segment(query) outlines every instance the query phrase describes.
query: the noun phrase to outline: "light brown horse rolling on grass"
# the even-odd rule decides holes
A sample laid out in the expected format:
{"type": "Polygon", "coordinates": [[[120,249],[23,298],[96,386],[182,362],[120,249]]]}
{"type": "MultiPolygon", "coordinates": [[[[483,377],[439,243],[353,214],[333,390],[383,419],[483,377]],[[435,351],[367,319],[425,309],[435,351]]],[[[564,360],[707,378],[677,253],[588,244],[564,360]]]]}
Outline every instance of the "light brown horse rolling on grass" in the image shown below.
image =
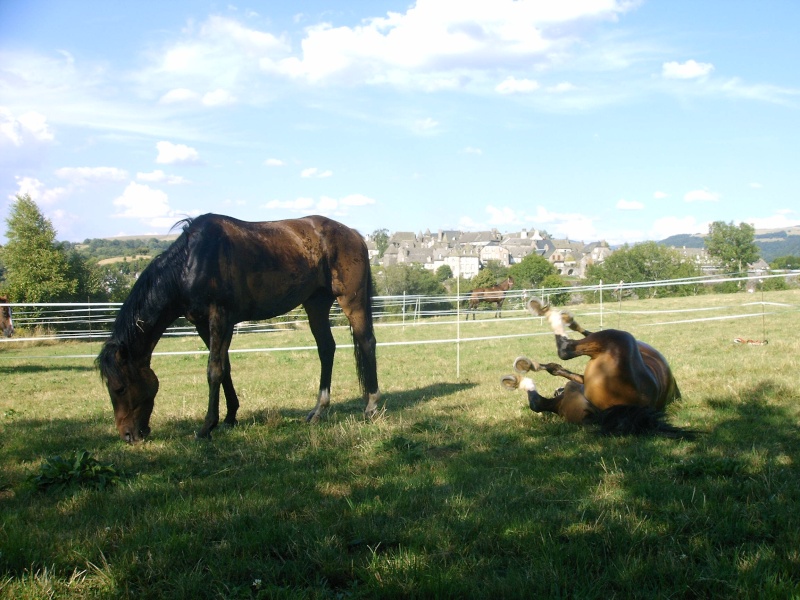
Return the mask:
{"type": "MultiPolygon", "coordinates": [[[[485,288],[477,288],[472,291],[468,301],[468,307],[472,315],[474,321],[475,319],[475,314],[480,302],[495,303],[496,305],[495,317],[501,317],[501,308],[505,298],[506,292],[513,287],[514,283],[513,279],[510,275],[507,279],[497,285],[485,288]]],[[[470,313],[467,313],[467,320],[469,319],[470,313]]]]}
{"type": "Polygon", "coordinates": [[[610,329],[592,333],[580,326],[568,312],[556,310],[533,299],[527,305],[533,315],[547,317],[555,334],[558,356],[564,361],[581,355],[590,357],[582,375],[570,371],[556,363],[539,363],[523,356],[514,360],[514,368],[520,374],[508,375],[502,378],[502,384],[509,389],[521,388],[527,392],[530,408],[535,412],[554,412],[569,422],[579,424],[596,423],[604,433],[619,434],[656,433],[670,437],[692,437],[693,432],[674,427],[665,421],[663,411],[667,403],[680,398],[680,392],[666,359],[653,347],[636,339],[626,331],[610,329]],[[568,383],[551,398],[543,397],[537,391],[533,380],[522,374],[542,371],[568,379],[568,383]],[[583,339],[573,340],[566,337],[565,326],[583,335],[583,339]]]}

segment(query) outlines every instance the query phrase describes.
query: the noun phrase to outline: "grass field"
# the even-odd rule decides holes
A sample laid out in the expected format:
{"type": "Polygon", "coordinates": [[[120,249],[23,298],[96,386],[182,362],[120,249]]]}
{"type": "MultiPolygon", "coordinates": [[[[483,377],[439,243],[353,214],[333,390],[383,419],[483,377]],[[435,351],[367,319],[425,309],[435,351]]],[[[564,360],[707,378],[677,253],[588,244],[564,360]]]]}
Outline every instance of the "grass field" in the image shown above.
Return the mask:
{"type": "MultiPolygon", "coordinates": [[[[205,355],[154,356],[153,366],[161,382],[147,443],[124,446],[114,429],[110,403],[91,361],[99,343],[0,344],[0,597],[17,598],[691,598],[800,598],[800,395],[797,328],[800,291],[625,302],[605,308],[602,326],[624,328],[660,349],[672,365],[684,397],[667,411],[672,423],[704,431],[696,440],[600,437],[593,431],[529,412],[523,394],[504,391],[498,383],[517,355],[558,362],[548,324],[519,314],[460,323],[461,338],[505,337],[455,343],[403,344],[456,338],[453,322],[381,326],[377,332],[383,411],[374,422],[365,422],[350,349],[338,349],[331,408],[319,425],[303,423],[315,400],[318,366],[315,351],[241,352],[232,355],[233,375],[242,403],[238,428],[216,431],[211,443],[193,440],[206,409],[205,355]],[[31,481],[48,457],[82,449],[118,470],[120,483],[104,489],[79,487],[41,492],[31,481]],[[733,345],[733,337],[770,340],[767,346],[733,345]]],[[[302,348],[312,344],[308,331],[303,330],[238,336],[233,349],[302,348]]],[[[201,351],[199,338],[164,338],[156,351],[201,351]]],[[[597,305],[574,307],[575,318],[589,330],[601,327],[597,305]]],[[[537,385],[547,394],[564,382],[538,372],[537,385]]],[[[346,328],[336,330],[341,345],[350,343],[346,328]]],[[[581,358],[569,366],[581,371],[581,358]]]]}

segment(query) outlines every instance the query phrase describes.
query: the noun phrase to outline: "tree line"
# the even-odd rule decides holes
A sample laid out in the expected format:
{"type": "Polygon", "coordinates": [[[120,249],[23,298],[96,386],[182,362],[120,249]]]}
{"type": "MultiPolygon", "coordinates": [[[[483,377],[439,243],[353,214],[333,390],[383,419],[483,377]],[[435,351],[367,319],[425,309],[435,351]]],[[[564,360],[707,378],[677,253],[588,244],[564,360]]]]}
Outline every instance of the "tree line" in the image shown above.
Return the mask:
{"type": "MultiPolygon", "coordinates": [[[[152,259],[169,245],[172,241],[154,238],[147,240],[86,240],[81,245],[58,241],[56,230],[29,195],[17,196],[7,219],[6,245],[0,248],[0,293],[7,295],[12,302],[28,303],[45,302],[117,302],[125,299],[138,276],[152,259]],[[120,257],[117,261],[100,264],[105,259],[120,257]]],[[[567,288],[571,282],[561,276],[546,258],[533,254],[508,267],[490,260],[475,277],[457,283],[449,267],[445,265],[433,272],[417,264],[402,264],[373,269],[374,288],[379,295],[421,295],[425,296],[454,295],[458,286],[463,294],[479,287],[490,287],[509,276],[513,277],[516,289],[567,288]]],[[[674,249],[652,242],[645,242],[617,249],[604,262],[588,266],[584,284],[660,281],[696,277],[701,274],[698,267],[674,249]]],[[[759,250],[754,241],[754,229],[750,224],[718,221],[711,224],[705,242],[708,253],[716,259],[725,273],[737,277],[746,276],[746,266],[759,259],[759,250]]],[[[650,295],[676,295],[699,293],[696,286],[676,285],[669,287],[639,288],[638,293],[650,295]]],[[[773,268],[800,268],[800,257],[786,256],[772,261],[773,268]]],[[[563,290],[551,296],[552,303],[563,304],[569,300],[569,293],[563,290]]],[[[373,239],[388,240],[387,229],[375,231],[373,239]]],[[[741,288],[735,284],[720,287],[716,291],[734,291],[741,288]]],[[[773,287],[785,285],[784,279],[768,280],[773,287]]]]}

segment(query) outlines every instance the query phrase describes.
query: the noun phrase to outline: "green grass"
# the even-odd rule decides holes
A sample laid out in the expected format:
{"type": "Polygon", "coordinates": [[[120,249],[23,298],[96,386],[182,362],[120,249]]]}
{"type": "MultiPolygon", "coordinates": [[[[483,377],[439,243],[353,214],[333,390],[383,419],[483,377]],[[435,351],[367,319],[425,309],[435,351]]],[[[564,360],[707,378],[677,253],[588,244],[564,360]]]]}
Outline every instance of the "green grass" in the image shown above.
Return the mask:
{"type": "MultiPolygon", "coordinates": [[[[799,292],[772,292],[764,299],[790,306],[750,306],[761,294],[642,301],[604,307],[603,326],[625,328],[660,349],[671,362],[685,399],[669,408],[671,422],[706,432],[694,441],[653,438],[610,438],[528,411],[522,393],[508,393],[498,383],[518,355],[557,362],[552,335],[540,319],[487,318],[461,325],[461,337],[527,334],[531,336],[461,343],[459,378],[455,344],[381,345],[379,367],[385,412],[373,422],[365,422],[350,349],[337,352],[332,407],[323,422],[311,427],[302,420],[315,401],[318,365],[314,350],[232,354],[233,376],[241,397],[240,427],[216,431],[212,442],[194,441],[206,408],[205,355],[155,356],[152,364],[161,381],[148,442],[131,448],[118,440],[108,398],[90,359],[65,357],[97,354],[97,342],[0,347],[0,598],[194,598],[555,597],[608,598],[699,597],[800,597],[800,388],[797,378],[799,292]],[[83,449],[121,476],[118,484],[101,489],[79,485],[41,492],[31,480],[49,457],[83,449]],[[767,335],[769,346],[735,346],[733,337],[760,339],[767,335]],[[699,322],[691,319],[748,314],[752,317],[699,322]]],[[[455,338],[452,324],[379,327],[379,343],[455,338]]],[[[238,336],[234,349],[311,346],[307,330],[238,336]]],[[[163,339],[156,351],[202,349],[198,338],[163,339]]],[[[575,307],[576,319],[588,329],[599,328],[598,305],[575,307]]],[[[564,383],[546,374],[536,374],[538,387],[547,393],[564,383]]],[[[339,329],[336,339],[349,344],[347,330],[339,329]]],[[[580,358],[569,367],[580,371],[580,358]]]]}

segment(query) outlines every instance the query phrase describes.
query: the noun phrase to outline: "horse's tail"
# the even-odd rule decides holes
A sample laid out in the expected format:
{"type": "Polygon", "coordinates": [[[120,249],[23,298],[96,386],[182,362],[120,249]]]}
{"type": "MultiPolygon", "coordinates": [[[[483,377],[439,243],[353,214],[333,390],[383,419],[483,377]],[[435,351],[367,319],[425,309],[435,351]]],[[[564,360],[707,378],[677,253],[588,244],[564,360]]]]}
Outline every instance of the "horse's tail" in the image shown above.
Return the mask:
{"type": "Polygon", "coordinates": [[[375,348],[376,344],[374,333],[373,314],[373,301],[374,291],[371,270],[367,259],[366,266],[365,282],[363,284],[362,292],[364,299],[364,322],[363,327],[364,339],[360,340],[356,338],[354,330],[351,326],[351,334],[353,334],[353,345],[357,375],[362,393],[366,394],[376,392],[378,388],[377,375],[377,365],[375,348]]]}
{"type": "Polygon", "coordinates": [[[603,435],[655,435],[678,439],[695,439],[697,431],[677,427],[667,422],[664,412],[650,407],[623,405],[616,405],[604,410],[594,413],[591,420],[598,425],[603,435]]]}

